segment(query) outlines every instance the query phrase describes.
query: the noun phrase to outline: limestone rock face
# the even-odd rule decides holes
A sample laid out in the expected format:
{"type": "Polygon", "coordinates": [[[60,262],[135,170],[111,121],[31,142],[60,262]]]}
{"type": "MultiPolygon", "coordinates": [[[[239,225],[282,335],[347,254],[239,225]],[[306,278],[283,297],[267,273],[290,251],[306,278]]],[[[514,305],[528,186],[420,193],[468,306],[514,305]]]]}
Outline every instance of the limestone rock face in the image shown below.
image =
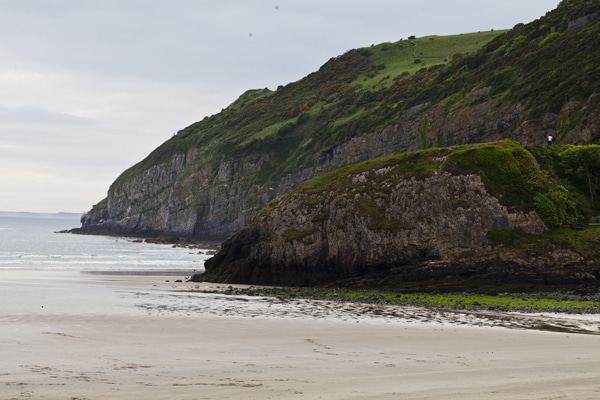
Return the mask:
{"type": "MultiPolygon", "coordinates": [[[[381,269],[432,262],[456,261],[465,258],[471,260],[489,257],[491,244],[486,235],[492,229],[519,229],[529,233],[542,233],[546,228],[535,212],[510,211],[488,193],[479,176],[475,175],[454,176],[448,173],[440,173],[422,180],[413,178],[397,181],[394,176],[383,180],[382,190],[365,192],[348,189],[322,194],[298,193],[269,207],[264,216],[239,232],[223,245],[223,250],[207,263],[205,279],[226,282],[240,282],[258,284],[277,284],[310,285],[361,275],[371,269],[381,269]]],[[[358,174],[351,179],[358,184],[369,178],[363,174],[358,174]]],[[[386,169],[375,172],[384,175],[386,169]]]]}
{"type": "Polygon", "coordinates": [[[272,199],[272,190],[261,193],[255,185],[247,184],[258,171],[261,162],[260,155],[234,160],[223,160],[216,166],[197,166],[198,162],[204,157],[196,148],[184,155],[175,155],[165,162],[151,167],[139,174],[116,181],[109,190],[106,201],[99,204],[82,218],[83,229],[90,232],[150,235],[156,234],[169,235],[179,235],[217,240],[226,238],[246,223],[257,209],[272,199]]]}
{"type": "MultiPolygon", "coordinates": [[[[492,142],[503,138],[506,131],[522,118],[524,110],[518,103],[508,108],[498,108],[496,99],[464,108],[448,108],[445,101],[422,112],[418,111],[427,105],[412,107],[396,124],[375,132],[363,132],[342,143],[321,151],[312,165],[293,169],[279,180],[266,185],[256,184],[262,165],[276,155],[270,152],[252,153],[240,158],[228,158],[218,155],[207,155],[200,149],[191,149],[184,154],[176,153],[162,163],[150,166],[139,173],[119,178],[109,189],[106,201],[98,204],[82,218],[82,229],[91,232],[112,233],[185,235],[219,240],[229,237],[249,222],[254,214],[277,196],[285,194],[302,182],[326,172],[367,160],[422,148],[424,139],[428,146],[492,142]]],[[[524,123],[516,128],[515,135],[521,144],[532,144],[544,142],[545,134],[556,129],[556,117],[547,116],[552,122],[546,126],[524,123]]],[[[566,135],[564,141],[577,143],[589,139],[584,132],[573,131],[566,135]]],[[[490,88],[484,88],[470,93],[469,101],[474,102],[490,88]]]]}

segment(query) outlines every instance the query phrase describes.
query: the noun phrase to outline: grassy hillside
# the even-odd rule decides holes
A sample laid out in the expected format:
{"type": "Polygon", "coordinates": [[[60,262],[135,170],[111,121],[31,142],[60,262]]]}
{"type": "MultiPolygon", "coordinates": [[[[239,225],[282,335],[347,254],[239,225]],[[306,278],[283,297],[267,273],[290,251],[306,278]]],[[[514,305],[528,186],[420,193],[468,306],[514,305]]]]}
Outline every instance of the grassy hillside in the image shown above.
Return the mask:
{"type": "Polygon", "coordinates": [[[332,58],[317,71],[298,81],[280,87],[275,91],[264,89],[249,90],[223,111],[187,127],[154,151],[143,161],[125,173],[120,179],[125,179],[167,159],[177,153],[184,153],[191,148],[202,148],[205,153],[227,156],[263,151],[277,153],[271,165],[265,165],[265,171],[259,179],[265,182],[298,165],[308,165],[314,158],[315,150],[327,143],[334,143],[339,135],[334,134],[351,123],[356,123],[364,118],[368,121],[375,105],[375,94],[385,88],[390,88],[396,81],[409,79],[420,71],[434,66],[447,64],[454,55],[472,53],[504,31],[491,31],[449,36],[432,36],[376,45],[362,49],[352,50],[338,57],[332,58]]]}
{"type": "MultiPolygon", "coordinates": [[[[311,166],[321,151],[361,133],[372,132],[394,123],[411,106],[424,105],[423,111],[444,100],[448,106],[471,107],[468,96],[471,91],[482,88],[491,89],[475,103],[501,98],[500,105],[521,104],[526,111],[523,121],[536,121],[541,125],[546,114],[566,111],[558,123],[562,135],[577,126],[600,126],[600,84],[600,53],[597,49],[597,39],[600,35],[600,0],[565,0],[553,11],[530,24],[520,24],[508,31],[493,31],[440,37],[432,36],[376,45],[351,51],[331,59],[317,71],[296,82],[280,87],[275,91],[265,89],[249,90],[222,112],[185,128],[155,151],[146,159],[123,175],[124,179],[166,159],[175,153],[184,153],[191,148],[202,148],[205,157],[197,162],[219,163],[222,157],[232,157],[254,153],[274,154],[256,179],[256,183],[261,185],[277,180],[288,172],[302,166],[311,166]]],[[[596,132],[592,142],[600,142],[600,135],[596,132]]]]}
{"type": "Polygon", "coordinates": [[[598,210],[597,198],[600,193],[600,149],[600,145],[572,146],[524,147],[509,140],[496,143],[470,145],[410,152],[372,160],[334,171],[309,180],[287,196],[292,196],[296,191],[312,194],[316,202],[320,201],[317,195],[354,188],[353,193],[383,191],[387,188],[379,184],[378,175],[372,171],[391,168],[399,178],[406,179],[413,177],[419,179],[429,177],[441,170],[457,175],[475,174],[480,176],[488,192],[495,197],[505,206],[529,211],[535,210],[550,228],[559,228],[563,226],[586,226],[595,213],[591,210],[598,210]],[[367,183],[354,184],[351,177],[359,173],[366,173],[369,177],[367,183]],[[580,166],[575,169],[568,169],[570,164],[580,166]],[[588,159],[587,163],[580,160],[588,159]],[[596,179],[595,183],[589,179],[596,179]]]}
{"type": "Polygon", "coordinates": [[[474,53],[481,47],[500,34],[508,31],[496,31],[492,31],[446,36],[430,36],[399,41],[394,43],[385,43],[371,46],[367,49],[371,52],[370,56],[372,63],[376,65],[377,69],[361,75],[351,85],[357,85],[357,89],[377,90],[378,88],[390,86],[397,77],[405,77],[422,69],[437,65],[448,63],[453,55],[474,53]]]}

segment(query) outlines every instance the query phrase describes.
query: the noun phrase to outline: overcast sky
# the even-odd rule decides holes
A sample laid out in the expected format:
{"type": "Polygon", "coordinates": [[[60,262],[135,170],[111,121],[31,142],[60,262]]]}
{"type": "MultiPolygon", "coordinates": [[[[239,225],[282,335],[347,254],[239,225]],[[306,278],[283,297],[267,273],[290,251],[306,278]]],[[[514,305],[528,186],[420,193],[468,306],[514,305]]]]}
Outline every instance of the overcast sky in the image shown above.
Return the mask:
{"type": "Polygon", "coordinates": [[[351,49],[405,38],[409,36],[444,35],[511,28],[516,24],[531,22],[557,6],[560,0],[319,0],[33,0],[0,0],[0,211],[83,212],[105,197],[109,186],[121,172],[139,161],[179,130],[226,107],[249,88],[273,88],[298,80],[317,69],[329,59],[351,49]]]}

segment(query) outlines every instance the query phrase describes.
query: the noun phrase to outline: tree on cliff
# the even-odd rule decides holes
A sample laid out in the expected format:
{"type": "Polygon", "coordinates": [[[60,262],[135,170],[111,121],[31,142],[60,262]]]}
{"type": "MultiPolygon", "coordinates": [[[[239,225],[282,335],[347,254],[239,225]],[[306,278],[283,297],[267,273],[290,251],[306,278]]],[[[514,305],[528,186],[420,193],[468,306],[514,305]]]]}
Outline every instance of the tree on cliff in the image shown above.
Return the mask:
{"type": "Polygon", "coordinates": [[[597,208],[597,195],[600,188],[600,145],[592,145],[579,146],[569,145],[565,146],[563,151],[561,151],[559,155],[564,172],[576,182],[586,189],[589,194],[590,202],[593,208],[597,208]]]}

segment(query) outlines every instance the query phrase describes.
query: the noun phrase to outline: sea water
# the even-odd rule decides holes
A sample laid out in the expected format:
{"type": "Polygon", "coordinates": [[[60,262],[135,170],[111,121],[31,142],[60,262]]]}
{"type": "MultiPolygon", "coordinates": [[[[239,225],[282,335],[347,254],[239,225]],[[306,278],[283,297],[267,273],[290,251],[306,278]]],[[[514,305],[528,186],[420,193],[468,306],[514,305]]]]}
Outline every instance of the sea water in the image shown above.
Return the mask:
{"type": "Polygon", "coordinates": [[[178,273],[195,270],[202,271],[204,267],[204,261],[211,257],[206,251],[166,245],[148,243],[130,238],[71,234],[57,232],[80,226],[77,218],[39,217],[34,216],[25,217],[10,217],[0,216],[0,271],[17,271],[21,270],[52,271],[127,273],[138,273],[167,272],[178,273]]]}
{"type": "Polygon", "coordinates": [[[8,217],[0,213],[0,331],[8,322],[25,318],[39,318],[51,314],[79,315],[100,314],[136,314],[141,312],[137,291],[119,289],[103,283],[127,279],[126,275],[135,275],[129,278],[145,280],[141,275],[171,275],[170,281],[182,280],[194,270],[200,271],[204,270],[204,261],[211,257],[206,250],[194,249],[142,242],[132,238],[84,235],[57,232],[80,226],[78,217],[62,218],[55,216],[40,217],[35,215],[8,217]]]}

